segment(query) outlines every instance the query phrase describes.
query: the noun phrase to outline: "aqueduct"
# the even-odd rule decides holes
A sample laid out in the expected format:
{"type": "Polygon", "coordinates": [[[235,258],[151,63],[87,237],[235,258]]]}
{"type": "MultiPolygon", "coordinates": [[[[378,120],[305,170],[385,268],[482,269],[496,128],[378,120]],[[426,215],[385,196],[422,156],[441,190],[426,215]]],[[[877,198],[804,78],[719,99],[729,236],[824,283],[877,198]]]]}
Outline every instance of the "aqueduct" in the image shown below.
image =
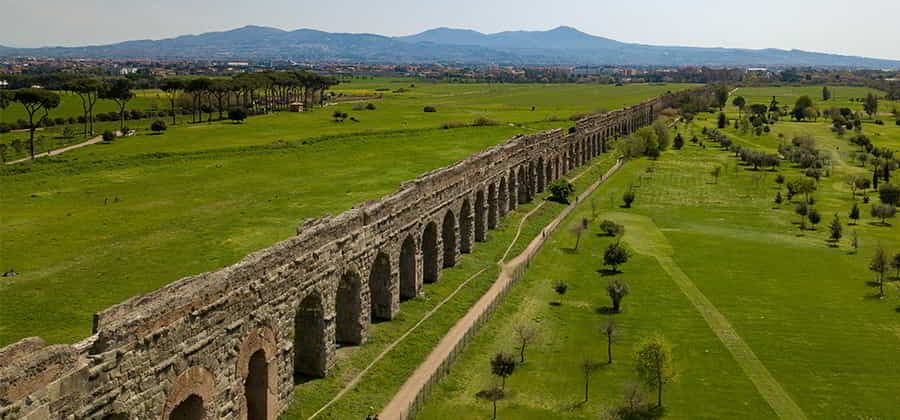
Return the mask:
{"type": "Polygon", "coordinates": [[[661,107],[661,99],[656,98],[625,109],[594,115],[578,121],[572,131],[555,130],[514,138],[402,185],[398,191],[381,199],[360,204],[339,215],[307,221],[298,228],[297,235],[220,270],[184,278],[158,290],[131,299],[94,315],[94,335],[73,345],[46,345],[38,338],[25,339],[0,350],[0,419],[274,419],[288,406],[297,377],[323,377],[333,365],[336,346],[356,346],[366,342],[371,322],[392,320],[401,309],[401,301],[415,297],[427,283],[440,281],[441,269],[455,265],[459,257],[484,240],[505,214],[540,194],[552,181],[609,149],[611,140],[652,122],[661,107]]]}

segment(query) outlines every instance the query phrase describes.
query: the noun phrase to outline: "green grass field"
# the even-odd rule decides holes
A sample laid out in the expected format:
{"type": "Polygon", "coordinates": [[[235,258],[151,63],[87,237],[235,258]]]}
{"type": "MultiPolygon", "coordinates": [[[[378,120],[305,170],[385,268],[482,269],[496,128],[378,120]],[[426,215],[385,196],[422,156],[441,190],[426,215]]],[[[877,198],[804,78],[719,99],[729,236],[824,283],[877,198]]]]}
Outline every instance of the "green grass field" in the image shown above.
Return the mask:
{"type": "Polygon", "coordinates": [[[283,113],[252,118],[242,125],[226,123],[179,125],[158,136],[143,133],[106,144],[90,146],[32,164],[4,166],[0,175],[0,239],[0,268],[21,274],[0,280],[0,346],[37,334],[52,343],[74,342],[90,334],[92,314],[135,295],[156,289],[181,277],[225,266],[248,254],[290,236],[301,219],[342,212],[354,204],[393,192],[401,183],[440,166],[447,165],[517,134],[572,124],[569,120],[546,121],[547,117],[621,106],[686,86],[471,85],[420,84],[410,89],[408,81],[375,80],[354,89],[375,91],[373,86],[405,86],[410,91],[380,100],[375,111],[351,111],[352,104],[339,104],[362,122],[333,123],[330,108],[302,114],[283,113]],[[480,114],[501,121],[501,125],[444,130],[437,127],[448,120],[473,121],[480,114]],[[423,105],[436,105],[438,113],[422,113],[423,105]]]}
{"type": "MultiPolygon", "coordinates": [[[[708,140],[705,148],[688,143],[683,151],[668,151],[657,161],[633,161],[592,196],[599,210],[593,215],[589,202],[583,202],[568,223],[584,217],[594,218],[590,235],[583,238],[578,252],[571,251],[575,239],[565,228],[553,236],[523,279],[453,367],[451,375],[436,387],[418,418],[437,419],[490,417],[490,405],[474,395],[494,383],[488,361],[496,351],[515,351],[514,326],[525,321],[538,324],[542,338],[529,352],[527,362],[507,381],[508,399],[499,403],[498,418],[597,418],[604,408],[621,404],[624,384],[635,380],[632,353],[638,339],[659,332],[672,343],[679,380],[665,389],[666,418],[771,418],[777,416],[764,395],[772,396],[771,389],[758,390],[746,372],[759,373],[745,357],[735,358],[679,286],[686,281],[693,285],[730,324],[731,328],[754,353],[762,366],[808,418],[893,418],[900,415],[895,396],[900,392],[900,367],[890,361],[900,346],[900,280],[890,280],[886,299],[878,299],[867,266],[874,248],[881,243],[893,253],[900,252],[900,223],[895,219],[890,227],[878,226],[869,215],[869,205],[860,203],[863,218],[857,226],[847,226],[852,199],[843,179],[850,173],[865,173],[848,158],[856,149],[830,132],[826,123],[778,122],[770,135],[758,137],[727,130],[740,144],[775,151],[781,132],[789,139],[795,134],[809,133],[836,156],[833,176],[821,180],[815,206],[824,217],[816,230],[800,231],[792,204],[774,205],[775,172],[749,170],[708,140]],[[598,235],[597,221],[607,218],[625,223],[625,240],[634,255],[619,276],[629,284],[632,293],[623,300],[624,313],[613,315],[619,327],[614,363],[601,369],[593,378],[589,402],[582,403],[581,361],[586,357],[605,361],[606,341],[598,330],[608,317],[596,311],[611,304],[604,290],[609,277],[601,275],[603,249],[614,239],[598,235]],[[845,237],[836,248],[827,245],[828,224],[836,212],[843,220],[845,237]],[[637,195],[634,209],[620,209],[620,194],[633,185],[637,195]],[[568,282],[569,292],[560,299],[551,287],[560,280],[568,282]],[[854,229],[860,236],[860,250],[854,254],[847,239],[854,229]],[[716,164],[726,168],[716,184],[709,173],[716,164]]],[[[900,148],[900,126],[866,124],[865,131],[884,147],[900,148]]],[[[715,123],[710,114],[681,130],[690,138],[692,131],[700,136],[700,126],[715,123]]],[[[780,172],[795,175],[799,170],[782,165],[780,172]]]]}

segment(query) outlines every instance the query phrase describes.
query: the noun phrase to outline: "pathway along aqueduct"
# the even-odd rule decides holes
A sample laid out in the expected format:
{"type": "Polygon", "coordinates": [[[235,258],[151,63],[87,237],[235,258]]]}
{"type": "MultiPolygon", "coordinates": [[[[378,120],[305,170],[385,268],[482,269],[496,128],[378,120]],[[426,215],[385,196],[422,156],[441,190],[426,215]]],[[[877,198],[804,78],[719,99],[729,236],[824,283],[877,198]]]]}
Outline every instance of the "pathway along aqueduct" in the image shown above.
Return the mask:
{"type": "Polygon", "coordinates": [[[430,172],[401,186],[400,190],[377,201],[365,202],[337,216],[308,221],[298,228],[297,235],[218,271],[188,277],[105,310],[94,317],[94,334],[75,345],[47,345],[39,338],[28,338],[0,350],[0,419],[275,419],[291,400],[296,375],[318,377],[326,375],[333,364],[336,346],[364,344],[372,321],[393,319],[401,309],[401,301],[417,296],[424,284],[440,281],[441,268],[453,266],[461,254],[468,253],[506,213],[541,193],[550,182],[606,150],[611,140],[652,122],[662,103],[658,98],[624,109],[591,116],[578,121],[573,131],[556,130],[513,138],[448,167],[430,172]]]}

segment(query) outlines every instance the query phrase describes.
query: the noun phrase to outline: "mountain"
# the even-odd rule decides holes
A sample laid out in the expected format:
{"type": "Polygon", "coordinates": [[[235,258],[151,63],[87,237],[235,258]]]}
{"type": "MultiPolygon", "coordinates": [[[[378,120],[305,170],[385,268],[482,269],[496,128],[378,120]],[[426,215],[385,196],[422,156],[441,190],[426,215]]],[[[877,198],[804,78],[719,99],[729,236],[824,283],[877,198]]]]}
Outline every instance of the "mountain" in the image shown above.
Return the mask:
{"type": "Polygon", "coordinates": [[[439,28],[408,36],[390,37],[373,34],[332,33],[308,29],[289,31],[261,26],[246,26],[234,30],[182,36],[159,40],[138,40],[106,45],[75,47],[12,48],[0,46],[0,57],[21,56],[37,56],[71,58],[127,58],[265,60],[286,59],[297,61],[323,61],[359,63],[447,63],[479,65],[571,65],[736,66],[783,67],[794,66],[873,68],[900,69],[900,61],[810,52],[800,50],[712,48],[660,46],[626,43],[585,33],[573,28],[564,26],[546,31],[511,31],[489,34],[463,29],[439,28]]]}

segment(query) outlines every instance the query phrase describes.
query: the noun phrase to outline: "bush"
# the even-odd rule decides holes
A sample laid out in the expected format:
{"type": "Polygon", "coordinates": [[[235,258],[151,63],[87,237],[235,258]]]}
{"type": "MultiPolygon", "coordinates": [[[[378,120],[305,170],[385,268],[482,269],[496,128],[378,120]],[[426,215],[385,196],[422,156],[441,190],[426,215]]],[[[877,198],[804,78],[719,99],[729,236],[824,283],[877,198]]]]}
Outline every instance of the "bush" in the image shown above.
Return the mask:
{"type": "Polygon", "coordinates": [[[627,190],[623,195],[622,200],[623,198],[624,207],[627,208],[631,208],[632,204],[633,203],[635,199],[635,195],[633,191],[631,190],[627,190]]]}
{"type": "Polygon", "coordinates": [[[366,110],[375,110],[376,108],[376,106],[372,103],[367,103],[365,107],[366,110]]]}
{"type": "Polygon", "coordinates": [[[599,226],[604,233],[609,236],[619,236],[623,234],[625,229],[624,226],[614,222],[610,220],[603,220],[599,226]]]}
{"type": "Polygon", "coordinates": [[[107,130],[102,133],[102,137],[103,141],[108,142],[109,142],[113,141],[116,137],[115,133],[109,130],[107,130]]]}
{"type": "Polygon", "coordinates": [[[472,124],[472,126],[477,126],[475,127],[484,126],[493,126],[500,125],[500,122],[486,118],[487,117],[478,117],[472,124]]]}
{"type": "Polygon", "coordinates": [[[574,186],[566,180],[561,179],[556,181],[555,181],[549,186],[549,190],[551,194],[551,200],[561,203],[565,204],[569,204],[568,198],[574,191],[574,186]]]}
{"type": "Polygon", "coordinates": [[[232,121],[236,123],[240,123],[246,119],[248,115],[247,111],[243,108],[239,107],[235,107],[228,111],[228,118],[232,121]]]}
{"type": "Polygon", "coordinates": [[[555,283],[554,288],[555,292],[560,295],[564,295],[567,292],[568,286],[565,282],[561,281],[559,281],[555,283]]]}
{"type": "Polygon", "coordinates": [[[0,133],[7,133],[11,131],[12,130],[12,126],[9,124],[0,122],[0,133]]]}
{"type": "Polygon", "coordinates": [[[437,112],[437,109],[433,106],[425,106],[423,109],[424,112],[428,113],[432,113],[437,112]]]}
{"type": "Polygon", "coordinates": [[[153,121],[150,127],[151,130],[156,133],[160,133],[167,130],[167,126],[165,122],[161,120],[157,120],[153,121]]]}
{"type": "Polygon", "coordinates": [[[60,117],[56,117],[55,119],[54,117],[54,123],[57,125],[63,125],[67,124],[67,120],[64,118],[60,117]]]}
{"type": "Polygon", "coordinates": [[[875,124],[878,125],[884,125],[884,122],[882,120],[878,119],[879,120],[875,120],[875,124]]]}
{"type": "Polygon", "coordinates": [[[444,129],[449,129],[466,127],[469,126],[465,123],[460,121],[449,121],[441,124],[441,128],[444,129]]]}

